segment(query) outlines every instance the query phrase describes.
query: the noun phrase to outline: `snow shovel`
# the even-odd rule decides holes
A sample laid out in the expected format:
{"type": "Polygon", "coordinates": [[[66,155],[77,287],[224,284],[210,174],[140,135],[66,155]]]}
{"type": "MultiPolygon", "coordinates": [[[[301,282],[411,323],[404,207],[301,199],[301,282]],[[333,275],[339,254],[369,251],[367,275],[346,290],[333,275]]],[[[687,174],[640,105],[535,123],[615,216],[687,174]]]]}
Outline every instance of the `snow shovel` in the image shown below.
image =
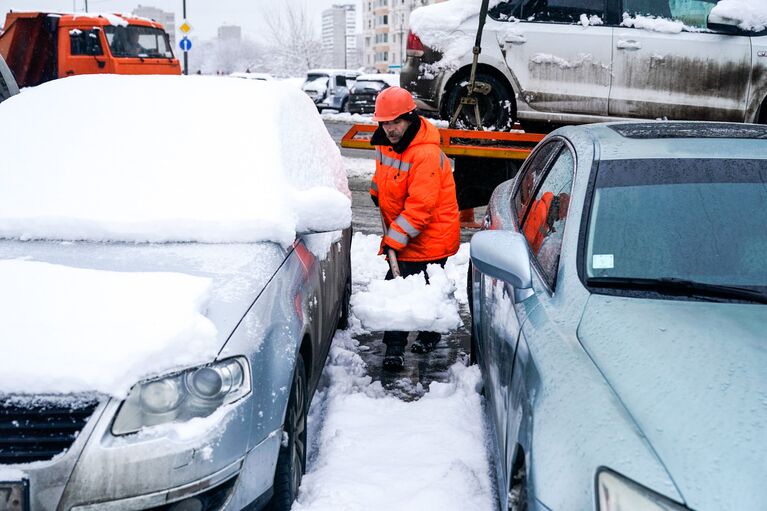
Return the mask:
{"type": "MultiPolygon", "coordinates": [[[[388,260],[393,277],[396,278],[401,276],[397,260],[396,251],[388,246],[387,251],[388,260]]],[[[387,231],[384,219],[382,214],[380,214],[381,221],[383,232],[384,237],[387,231]]]]}

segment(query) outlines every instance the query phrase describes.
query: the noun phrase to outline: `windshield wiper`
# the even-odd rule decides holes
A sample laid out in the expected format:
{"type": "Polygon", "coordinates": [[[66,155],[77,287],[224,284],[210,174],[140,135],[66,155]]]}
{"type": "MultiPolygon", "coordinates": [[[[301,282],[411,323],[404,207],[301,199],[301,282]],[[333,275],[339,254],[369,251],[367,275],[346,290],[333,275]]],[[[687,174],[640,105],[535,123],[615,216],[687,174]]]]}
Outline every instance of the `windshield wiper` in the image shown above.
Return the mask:
{"type": "Polygon", "coordinates": [[[767,294],[747,288],[733,286],[714,284],[670,277],[662,278],[632,278],[610,277],[592,277],[587,279],[587,284],[592,286],[622,289],[638,289],[654,291],[663,294],[686,296],[692,296],[731,298],[752,301],[758,303],[767,303],[767,294]]]}

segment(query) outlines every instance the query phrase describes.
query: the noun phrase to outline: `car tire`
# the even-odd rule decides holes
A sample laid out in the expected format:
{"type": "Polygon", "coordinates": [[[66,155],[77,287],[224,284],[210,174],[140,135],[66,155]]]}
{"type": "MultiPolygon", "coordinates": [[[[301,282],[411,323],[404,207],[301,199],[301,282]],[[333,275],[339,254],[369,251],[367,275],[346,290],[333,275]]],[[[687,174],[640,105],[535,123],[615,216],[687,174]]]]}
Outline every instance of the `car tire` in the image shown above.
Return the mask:
{"type": "Polygon", "coordinates": [[[336,328],[338,330],[346,330],[349,326],[350,308],[351,286],[351,274],[347,279],[344,289],[344,293],[342,298],[338,321],[336,328]]]}
{"type": "MultiPolygon", "coordinates": [[[[480,72],[476,73],[476,81],[487,83],[493,88],[487,96],[478,95],[482,126],[486,129],[492,128],[498,131],[508,131],[513,125],[516,119],[516,106],[513,96],[505,84],[490,74],[480,72]]],[[[446,91],[445,106],[443,112],[445,118],[450,121],[460,103],[460,99],[467,94],[468,82],[468,77],[460,79],[455,82],[450,90],[446,91]]],[[[463,107],[456,123],[457,128],[470,130],[477,129],[475,116],[473,108],[463,107]]]]}
{"type": "Polygon", "coordinates": [[[344,99],[341,106],[340,112],[349,112],[348,101],[348,99],[344,99]]]}
{"type": "Polygon", "coordinates": [[[267,509],[271,511],[289,511],[297,496],[302,477],[305,470],[307,438],[307,411],[308,407],[306,371],[302,357],[298,355],[285,420],[283,434],[287,434],[287,445],[281,445],[276,466],[272,497],[267,509]]]}

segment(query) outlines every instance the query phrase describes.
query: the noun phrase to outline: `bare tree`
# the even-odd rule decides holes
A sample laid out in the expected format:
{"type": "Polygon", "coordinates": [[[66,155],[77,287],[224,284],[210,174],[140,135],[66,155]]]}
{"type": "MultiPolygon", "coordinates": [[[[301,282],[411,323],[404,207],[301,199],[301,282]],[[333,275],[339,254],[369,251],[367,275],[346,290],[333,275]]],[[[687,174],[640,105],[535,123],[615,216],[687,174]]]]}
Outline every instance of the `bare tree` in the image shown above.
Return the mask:
{"type": "Polygon", "coordinates": [[[285,1],[282,8],[267,15],[266,19],[269,35],[269,49],[274,60],[272,72],[279,75],[288,76],[301,76],[309,69],[320,66],[322,59],[322,49],[321,40],[317,35],[307,9],[306,4],[303,0],[285,1]]]}

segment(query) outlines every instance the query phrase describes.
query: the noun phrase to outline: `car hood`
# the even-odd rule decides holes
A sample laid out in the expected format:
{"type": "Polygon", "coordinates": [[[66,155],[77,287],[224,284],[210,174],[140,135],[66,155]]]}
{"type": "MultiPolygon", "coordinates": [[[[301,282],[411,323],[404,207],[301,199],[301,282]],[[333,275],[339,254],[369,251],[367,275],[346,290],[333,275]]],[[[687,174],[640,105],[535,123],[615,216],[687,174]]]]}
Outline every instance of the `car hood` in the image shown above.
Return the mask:
{"type": "Polygon", "coordinates": [[[668,471],[689,506],[695,509],[759,509],[767,500],[765,449],[767,442],[767,309],[765,305],[674,300],[641,299],[599,295],[591,295],[577,332],[580,341],[637,424],[668,471]]]}
{"type": "MultiPolygon", "coordinates": [[[[56,370],[47,372],[48,379],[62,378],[59,386],[47,380],[29,392],[61,391],[66,392],[84,392],[90,390],[116,395],[125,390],[126,382],[118,381],[123,373],[132,376],[149,376],[177,369],[176,364],[188,358],[195,358],[188,363],[199,363],[195,357],[215,357],[243,317],[285,258],[285,251],[274,243],[228,244],[174,243],[162,244],[96,243],[84,242],[0,241],[0,260],[19,260],[47,263],[77,269],[117,272],[113,274],[88,274],[88,285],[81,290],[73,289],[65,294],[66,299],[81,300],[81,305],[69,303],[62,310],[71,311],[61,314],[49,305],[38,310],[38,303],[26,305],[24,300],[19,300],[15,306],[18,314],[36,318],[41,324],[60,325],[71,332],[70,325],[82,324],[83,335],[78,337],[78,343],[68,343],[61,353],[69,362],[52,366],[56,370]],[[205,284],[205,301],[197,315],[202,314],[207,325],[181,323],[179,327],[190,329],[163,334],[169,327],[164,324],[147,325],[145,318],[134,317],[132,312],[142,307],[121,306],[123,297],[137,304],[153,302],[148,295],[145,300],[139,295],[119,295],[125,287],[112,287],[116,292],[110,291],[109,283],[134,282],[128,274],[139,272],[154,280],[153,274],[184,274],[178,277],[205,284]],[[104,299],[115,298],[115,307],[106,307],[107,315],[94,317],[86,304],[93,304],[92,284],[94,278],[106,283],[101,287],[104,299]],[[179,356],[163,355],[163,347],[144,342],[156,333],[169,336],[180,335],[177,342],[188,348],[179,356]],[[84,361],[97,366],[114,367],[115,375],[80,381],[72,375],[84,361]],[[141,336],[131,350],[122,343],[109,349],[110,329],[127,332],[142,324],[135,332],[141,336]],[[113,353],[124,353],[131,358],[120,364],[113,353]],[[185,275],[207,279],[188,279],[185,275]],[[203,327],[206,335],[197,335],[203,327]]],[[[164,316],[165,301],[152,306],[153,316],[162,324],[164,317],[176,319],[175,304],[169,302],[167,309],[173,316],[164,316]]],[[[48,278],[44,267],[34,267],[26,278],[38,280],[48,278]]],[[[30,332],[26,342],[21,330],[15,343],[39,343],[37,334],[30,332]]],[[[26,367],[18,368],[19,376],[29,379],[33,376],[26,367]]],[[[18,392],[12,383],[5,382],[9,392],[18,392]]]]}

